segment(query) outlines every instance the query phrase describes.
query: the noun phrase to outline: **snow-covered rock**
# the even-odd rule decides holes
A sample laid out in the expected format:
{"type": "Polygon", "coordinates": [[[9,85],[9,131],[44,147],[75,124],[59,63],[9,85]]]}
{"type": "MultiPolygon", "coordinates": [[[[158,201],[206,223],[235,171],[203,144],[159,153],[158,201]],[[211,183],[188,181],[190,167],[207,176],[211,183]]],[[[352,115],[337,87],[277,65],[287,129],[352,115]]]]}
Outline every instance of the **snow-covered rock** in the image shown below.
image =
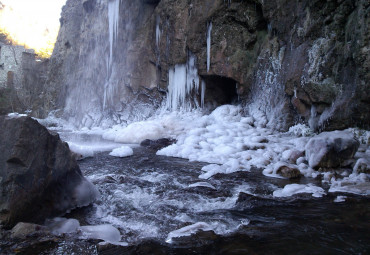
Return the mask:
{"type": "Polygon", "coordinates": [[[324,132],[312,138],[308,142],[305,147],[306,155],[310,167],[317,169],[321,167],[326,168],[339,167],[346,160],[350,159],[354,156],[357,151],[360,144],[355,138],[354,140],[353,134],[347,131],[335,131],[331,132],[324,132]]]}

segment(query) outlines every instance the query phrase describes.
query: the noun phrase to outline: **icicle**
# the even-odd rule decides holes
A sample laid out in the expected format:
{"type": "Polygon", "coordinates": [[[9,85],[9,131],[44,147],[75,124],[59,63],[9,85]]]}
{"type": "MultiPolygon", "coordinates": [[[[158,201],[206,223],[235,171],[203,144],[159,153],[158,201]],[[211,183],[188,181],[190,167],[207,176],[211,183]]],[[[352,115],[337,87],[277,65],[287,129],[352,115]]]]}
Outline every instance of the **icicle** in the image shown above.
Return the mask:
{"type": "Polygon", "coordinates": [[[201,85],[201,107],[204,108],[204,101],[205,95],[206,85],[204,80],[202,80],[201,85]]]}
{"type": "Polygon", "coordinates": [[[159,45],[160,39],[161,36],[160,23],[160,18],[161,17],[157,16],[156,23],[156,45],[158,49],[159,45]]]}
{"type": "Polygon", "coordinates": [[[210,69],[211,47],[211,38],[212,26],[212,22],[210,22],[208,26],[207,33],[207,71],[208,73],[210,69]]]}
{"type": "Polygon", "coordinates": [[[109,0],[108,3],[108,11],[109,31],[109,41],[110,45],[109,62],[109,68],[111,68],[113,55],[113,46],[115,41],[116,41],[118,34],[119,14],[119,10],[120,0],[109,0]]]}
{"type": "Polygon", "coordinates": [[[112,72],[113,56],[113,50],[114,44],[117,39],[118,35],[119,13],[120,0],[109,0],[108,3],[108,13],[109,35],[109,44],[110,48],[107,69],[107,80],[105,84],[104,85],[104,93],[103,110],[105,109],[107,102],[108,95],[106,94],[113,88],[110,88],[112,85],[110,81],[110,77],[112,72]]]}
{"type": "Polygon", "coordinates": [[[173,110],[179,109],[190,110],[192,107],[190,98],[193,92],[197,92],[199,89],[199,80],[198,71],[196,67],[196,57],[189,52],[188,59],[186,64],[178,64],[174,67],[169,69],[169,80],[167,100],[166,108],[173,110]]]}

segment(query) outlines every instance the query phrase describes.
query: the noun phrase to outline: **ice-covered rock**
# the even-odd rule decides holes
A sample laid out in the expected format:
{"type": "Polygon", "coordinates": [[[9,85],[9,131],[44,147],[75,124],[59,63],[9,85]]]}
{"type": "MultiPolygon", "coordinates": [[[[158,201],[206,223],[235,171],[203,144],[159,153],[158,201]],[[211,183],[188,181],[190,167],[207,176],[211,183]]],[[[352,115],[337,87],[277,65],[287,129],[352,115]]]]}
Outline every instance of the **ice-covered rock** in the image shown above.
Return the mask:
{"type": "Polygon", "coordinates": [[[368,159],[364,158],[359,158],[361,159],[358,159],[353,169],[353,172],[358,174],[360,173],[364,173],[369,174],[370,172],[370,163],[368,159]]]}
{"type": "Polygon", "coordinates": [[[79,221],[75,219],[70,219],[59,217],[55,217],[57,218],[51,219],[46,221],[46,224],[51,232],[56,235],[64,234],[67,233],[71,233],[76,232],[80,225],[79,221]]]}
{"type": "Polygon", "coordinates": [[[106,224],[104,225],[85,226],[81,226],[80,229],[82,232],[82,236],[88,239],[100,239],[105,241],[114,243],[120,241],[121,237],[120,233],[117,228],[116,228],[111,225],[106,224]]]}
{"type": "Polygon", "coordinates": [[[312,184],[287,184],[283,189],[279,189],[273,192],[273,196],[276,197],[289,197],[295,195],[295,194],[308,193],[312,194],[313,197],[321,197],[326,194],[324,190],[320,187],[318,187],[312,184]]]}
{"type": "Polygon", "coordinates": [[[353,134],[347,131],[334,131],[332,132],[324,132],[312,138],[308,142],[305,147],[306,155],[307,160],[308,158],[309,166],[316,169],[321,167],[326,168],[339,167],[346,160],[352,158],[358,149],[359,143],[355,138],[354,140],[353,134]]]}
{"type": "Polygon", "coordinates": [[[131,147],[127,146],[123,146],[118,148],[117,148],[113,150],[113,151],[109,153],[109,155],[117,157],[126,157],[131,156],[133,155],[133,151],[131,147]]]}
{"type": "Polygon", "coordinates": [[[66,143],[61,141],[58,134],[52,134],[35,120],[28,117],[10,118],[6,116],[0,116],[0,142],[0,221],[8,227],[13,227],[16,223],[21,221],[38,223],[42,222],[48,217],[60,215],[74,208],[87,205],[93,201],[97,195],[97,191],[93,185],[83,177],[78,165],[66,143]]]}

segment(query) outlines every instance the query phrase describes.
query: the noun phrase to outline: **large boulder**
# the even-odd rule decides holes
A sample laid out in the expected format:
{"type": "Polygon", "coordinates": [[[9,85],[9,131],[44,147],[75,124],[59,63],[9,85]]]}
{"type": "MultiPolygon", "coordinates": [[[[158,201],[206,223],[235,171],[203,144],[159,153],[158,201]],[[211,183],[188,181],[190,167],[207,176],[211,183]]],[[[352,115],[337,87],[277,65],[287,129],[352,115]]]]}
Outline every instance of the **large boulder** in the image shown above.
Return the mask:
{"type": "Polygon", "coordinates": [[[306,157],[309,163],[310,167],[317,169],[320,168],[333,168],[340,167],[344,162],[346,160],[353,158],[359,147],[359,142],[354,138],[352,133],[345,131],[334,131],[332,132],[324,132],[310,139],[305,148],[306,157]]]}
{"type": "Polygon", "coordinates": [[[59,135],[50,133],[47,129],[31,118],[27,117],[16,117],[0,116],[0,152],[0,222],[7,227],[12,227],[19,221],[41,223],[48,217],[60,215],[74,208],[88,205],[95,199],[98,192],[92,184],[84,178],[66,143],[60,140],[59,135]]]}

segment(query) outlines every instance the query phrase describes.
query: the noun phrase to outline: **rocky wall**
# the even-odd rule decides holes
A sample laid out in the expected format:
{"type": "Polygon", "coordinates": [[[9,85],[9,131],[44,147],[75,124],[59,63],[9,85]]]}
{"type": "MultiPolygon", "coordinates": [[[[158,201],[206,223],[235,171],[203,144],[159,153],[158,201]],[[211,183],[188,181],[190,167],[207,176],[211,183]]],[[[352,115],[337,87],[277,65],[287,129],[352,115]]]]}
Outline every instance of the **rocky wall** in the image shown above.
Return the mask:
{"type": "Polygon", "coordinates": [[[103,0],[68,0],[63,10],[60,33],[51,61],[51,68],[45,109],[65,108],[70,116],[79,116],[83,126],[97,121],[106,113],[111,115],[114,121],[125,121],[138,115],[147,116],[158,106],[168,86],[168,70],[178,63],[186,63],[189,52],[195,55],[199,75],[206,85],[206,101],[229,102],[221,99],[228,87],[236,90],[239,101],[245,105],[246,111],[262,120],[267,126],[282,130],[299,121],[304,121],[317,130],[345,128],[351,126],[369,127],[369,15],[369,0],[307,1],[280,0],[276,1],[250,0],[202,0],[120,1],[117,39],[113,45],[112,68],[107,68],[109,60],[109,41],[108,2],[103,0]],[[210,63],[207,69],[207,35],[210,25],[210,63]],[[91,99],[81,105],[72,102],[83,102],[81,96],[91,99]],[[83,108],[87,111],[80,116],[76,108],[83,108]]]}

